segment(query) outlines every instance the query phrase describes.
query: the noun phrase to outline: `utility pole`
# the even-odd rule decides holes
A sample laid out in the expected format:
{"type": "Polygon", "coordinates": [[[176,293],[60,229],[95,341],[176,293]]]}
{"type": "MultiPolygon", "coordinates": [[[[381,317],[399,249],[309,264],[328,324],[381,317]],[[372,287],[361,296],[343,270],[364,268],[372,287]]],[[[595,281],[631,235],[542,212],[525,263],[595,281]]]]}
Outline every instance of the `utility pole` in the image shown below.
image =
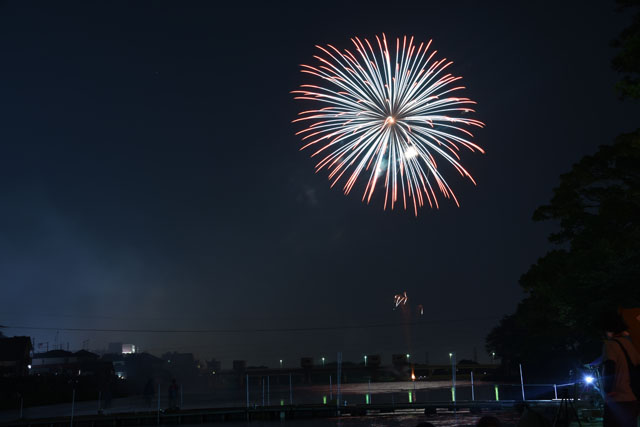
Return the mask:
{"type": "Polygon", "coordinates": [[[337,390],[336,394],[337,398],[337,407],[339,408],[341,404],[340,405],[341,395],[341,387],[342,365],[342,353],[338,351],[337,358],[337,390]]]}

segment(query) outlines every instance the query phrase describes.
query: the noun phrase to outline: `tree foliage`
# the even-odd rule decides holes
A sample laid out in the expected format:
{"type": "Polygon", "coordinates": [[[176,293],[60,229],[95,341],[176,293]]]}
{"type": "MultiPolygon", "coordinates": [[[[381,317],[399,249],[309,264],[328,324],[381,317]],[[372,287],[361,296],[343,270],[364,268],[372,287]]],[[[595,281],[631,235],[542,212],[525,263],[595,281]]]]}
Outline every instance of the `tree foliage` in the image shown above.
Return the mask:
{"type": "MultiPolygon", "coordinates": [[[[559,230],[548,238],[558,247],[538,260],[519,280],[528,296],[519,305],[514,315],[505,317],[487,337],[487,347],[502,357],[507,365],[522,362],[534,364],[557,362],[557,370],[567,370],[570,361],[585,360],[596,356],[600,346],[599,314],[605,310],[622,306],[640,306],[640,130],[617,137],[614,144],[601,147],[594,155],[586,156],[562,176],[549,204],[539,207],[534,214],[534,221],[552,220],[559,224],[559,230]]],[[[546,365],[545,372],[554,373],[546,365]]]]}
{"type": "MultiPolygon", "coordinates": [[[[539,207],[533,214],[534,221],[555,221],[559,230],[548,237],[555,248],[539,259],[520,279],[520,284],[527,293],[527,297],[519,304],[515,313],[504,317],[486,338],[487,350],[500,356],[505,369],[512,372],[517,363],[526,363],[533,374],[544,372],[550,376],[566,373],[575,364],[595,357],[600,349],[601,332],[598,323],[600,313],[611,308],[640,306],[640,130],[620,135],[612,145],[601,146],[595,154],[583,157],[568,173],[562,175],[549,204],[539,207]]],[[[631,25],[621,32],[612,45],[619,50],[612,62],[612,67],[623,75],[617,87],[623,97],[640,99],[640,0],[617,0],[622,9],[631,8],[635,12],[631,25]]]]}
{"type": "Polygon", "coordinates": [[[622,9],[631,8],[634,10],[634,14],[632,24],[620,33],[620,35],[613,41],[612,45],[620,50],[614,58],[612,62],[613,68],[622,74],[622,78],[617,85],[617,89],[623,97],[628,97],[640,99],[640,9],[640,0],[618,0],[618,3],[622,9]]]}
{"type": "Polygon", "coordinates": [[[640,130],[618,137],[613,145],[601,147],[595,155],[585,157],[566,174],[561,176],[560,185],[555,189],[550,204],[538,208],[534,214],[534,220],[557,220],[561,230],[549,237],[552,242],[563,245],[563,249],[552,251],[536,263],[520,280],[525,290],[546,296],[557,309],[564,323],[592,326],[590,322],[596,309],[604,306],[613,307],[640,303],[640,243],[640,130]]]}

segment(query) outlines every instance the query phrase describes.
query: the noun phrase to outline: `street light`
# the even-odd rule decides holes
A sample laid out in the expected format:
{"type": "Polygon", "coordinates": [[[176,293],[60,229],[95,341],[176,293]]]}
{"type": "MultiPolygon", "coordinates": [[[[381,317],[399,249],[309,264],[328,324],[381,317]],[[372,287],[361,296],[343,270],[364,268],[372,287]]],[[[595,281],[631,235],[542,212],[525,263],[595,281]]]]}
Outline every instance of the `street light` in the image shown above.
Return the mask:
{"type": "Polygon", "coordinates": [[[496,353],[494,352],[490,353],[492,354],[492,365],[495,361],[495,357],[496,353]]]}
{"type": "Polygon", "coordinates": [[[407,360],[408,359],[410,358],[410,354],[407,353],[406,356],[407,360]]]}
{"type": "Polygon", "coordinates": [[[279,360],[280,366],[281,370],[283,367],[283,360],[281,359],[279,360]]]}
{"type": "Polygon", "coordinates": [[[364,365],[366,368],[367,364],[367,355],[365,355],[364,358],[364,365]]]}
{"type": "Polygon", "coordinates": [[[324,369],[325,366],[325,357],[322,357],[321,359],[322,361],[322,365],[324,369]]]}

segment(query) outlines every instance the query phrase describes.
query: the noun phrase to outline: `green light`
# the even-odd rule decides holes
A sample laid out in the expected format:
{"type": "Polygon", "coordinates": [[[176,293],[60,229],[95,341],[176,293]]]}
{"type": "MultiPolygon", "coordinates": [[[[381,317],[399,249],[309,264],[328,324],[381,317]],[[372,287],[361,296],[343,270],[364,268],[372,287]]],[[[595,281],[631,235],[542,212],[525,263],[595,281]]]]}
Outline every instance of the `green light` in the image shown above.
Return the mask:
{"type": "Polygon", "coordinates": [[[413,403],[413,394],[410,390],[408,393],[408,395],[409,403],[413,403]]]}
{"type": "Polygon", "coordinates": [[[323,397],[323,404],[326,405],[327,403],[327,397],[325,394],[323,397]]]}
{"type": "Polygon", "coordinates": [[[282,398],[280,401],[280,405],[283,406],[284,406],[284,401],[282,398]]]}
{"type": "Polygon", "coordinates": [[[455,387],[451,387],[451,390],[452,402],[455,402],[456,400],[455,391],[455,387]]]}
{"type": "Polygon", "coordinates": [[[499,401],[499,393],[498,386],[496,385],[494,386],[495,394],[495,400],[498,401],[499,401]]]}
{"type": "Polygon", "coordinates": [[[365,395],[366,404],[369,405],[370,403],[370,395],[368,394],[365,395]]]}

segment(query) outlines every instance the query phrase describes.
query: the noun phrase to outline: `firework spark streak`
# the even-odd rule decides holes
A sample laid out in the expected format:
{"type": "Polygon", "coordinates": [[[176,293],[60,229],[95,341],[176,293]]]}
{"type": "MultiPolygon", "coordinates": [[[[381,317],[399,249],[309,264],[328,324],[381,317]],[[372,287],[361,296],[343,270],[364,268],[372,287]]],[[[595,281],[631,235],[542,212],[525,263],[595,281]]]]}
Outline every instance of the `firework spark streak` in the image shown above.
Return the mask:
{"type": "Polygon", "coordinates": [[[301,71],[322,80],[326,85],[302,84],[299,90],[292,91],[295,99],[319,102],[324,106],[301,112],[295,122],[307,123],[307,127],[298,132],[304,143],[302,149],[311,148],[315,150],[311,156],[319,158],[315,171],[328,170],[331,188],[344,178],[343,191],[348,195],[361,175],[366,178],[366,184],[362,199],[369,203],[380,180],[384,186],[384,208],[401,203],[406,210],[409,203],[417,217],[418,209],[428,203],[430,207],[439,207],[435,186],[445,198],[452,198],[458,207],[459,201],[441,173],[436,158],[441,159],[453,166],[458,173],[475,183],[469,172],[461,165],[460,147],[484,153],[481,147],[471,142],[472,134],[466,127],[484,127],[483,122],[467,117],[475,102],[467,98],[455,96],[463,88],[458,82],[461,78],[445,72],[453,62],[434,58],[437,52],[429,50],[431,42],[415,45],[413,37],[396,38],[395,53],[391,52],[385,34],[372,44],[366,39],[353,38],[354,52],[347,49],[342,51],[331,45],[316,47],[322,52],[313,57],[319,62],[317,66],[301,65],[301,71]]]}
{"type": "Polygon", "coordinates": [[[394,295],[394,301],[395,307],[393,308],[396,308],[400,305],[406,305],[407,301],[408,303],[408,298],[407,293],[405,290],[404,295],[398,294],[394,295]]]}

